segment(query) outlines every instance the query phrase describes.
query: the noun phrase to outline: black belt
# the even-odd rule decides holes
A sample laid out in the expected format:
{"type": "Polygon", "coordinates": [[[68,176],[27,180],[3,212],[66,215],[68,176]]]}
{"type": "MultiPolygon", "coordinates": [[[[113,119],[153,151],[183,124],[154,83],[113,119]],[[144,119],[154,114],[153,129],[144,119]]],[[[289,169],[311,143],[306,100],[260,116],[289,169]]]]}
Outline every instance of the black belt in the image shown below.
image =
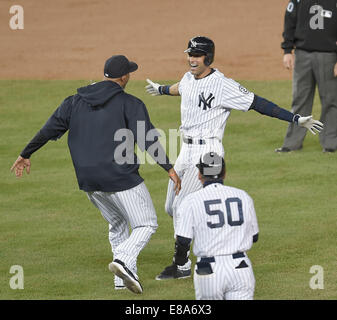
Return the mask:
{"type": "Polygon", "coordinates": [[[205,257],[201,258],[199,262],[206,263],[210,263],[215,262],[215,258],[213,257],[205,257]]]}
{"type": "MultiPolygon", "coordinates": [[[[215,262],[215,258],[213,257],[202,257],[199,262],[206,263],[210,263],[215,262]]],[[[245,257],[245,254],[242,252],[238,252],[233,254],[232,255],[233,259],[241,258],[245,257]]]]}
{"type": "Polygon", "coordinates": [[[183,142],[189,144],[199,144],[201,145],[206,144],[206,141],[202,139],[195,139],[191,138],[183,137],[183,142]]]}

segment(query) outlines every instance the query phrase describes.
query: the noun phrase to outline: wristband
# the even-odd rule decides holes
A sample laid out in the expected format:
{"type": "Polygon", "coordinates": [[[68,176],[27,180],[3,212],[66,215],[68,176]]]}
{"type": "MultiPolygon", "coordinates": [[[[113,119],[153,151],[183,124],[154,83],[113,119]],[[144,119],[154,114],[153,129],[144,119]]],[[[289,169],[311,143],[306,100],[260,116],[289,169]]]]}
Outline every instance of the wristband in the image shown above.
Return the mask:
{"type": "Polygon", "coordinates": [[[170,86],[166,85],[167,86],[161,85],[163,86],[159,86],[158,90],[161,95],[170,95],[169,88],[170,90],[170,86]]]}
{"type": "Polygon", "coordinates": [[[298,124],[298,120],[300,117],[300,115],[299,114],[295,114],[292,121],[293,122],[297,124],[298,124]]]}

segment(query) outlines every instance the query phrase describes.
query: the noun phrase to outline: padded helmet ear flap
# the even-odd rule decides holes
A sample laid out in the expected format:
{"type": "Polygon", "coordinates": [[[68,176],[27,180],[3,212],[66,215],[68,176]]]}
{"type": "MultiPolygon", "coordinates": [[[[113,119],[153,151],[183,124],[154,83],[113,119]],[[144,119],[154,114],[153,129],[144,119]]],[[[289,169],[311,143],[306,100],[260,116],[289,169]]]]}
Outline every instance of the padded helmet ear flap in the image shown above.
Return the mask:
{"type": "Polygon", "coordinates": [[[204,64],[207,66],[211,65],[211,63],[212,63],[214,59],[213,58],[214,56],[209,55],[211,54],[206,54],[204,61],[204,64]]]}

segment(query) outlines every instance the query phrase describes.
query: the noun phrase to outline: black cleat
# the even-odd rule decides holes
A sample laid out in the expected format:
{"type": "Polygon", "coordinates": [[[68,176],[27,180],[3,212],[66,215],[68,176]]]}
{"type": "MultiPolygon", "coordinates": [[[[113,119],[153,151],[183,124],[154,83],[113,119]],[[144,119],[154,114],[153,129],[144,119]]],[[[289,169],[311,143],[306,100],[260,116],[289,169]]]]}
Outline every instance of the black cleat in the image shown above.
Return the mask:
{"type": "Polygon", "coordinates": [[[132,273],[125,265],[122,261],[116,259],[111,263],[109,265],[109,270],[114,273],[119,277],[123,279],[124,284],[128,289],[134,293],[139,294],[143,292],[143,289],[139,281],[137,276],[132,273]]]}
{"type": "Polygon", "coordinates": [[[161,280],[178,279],[187,278],[191,276],[191,269],[183,270],[179,270],[176,264],[173,263],[173,264],[167,267],[158,275],[157,275],[155,279],[157,280],[161,280]]]}

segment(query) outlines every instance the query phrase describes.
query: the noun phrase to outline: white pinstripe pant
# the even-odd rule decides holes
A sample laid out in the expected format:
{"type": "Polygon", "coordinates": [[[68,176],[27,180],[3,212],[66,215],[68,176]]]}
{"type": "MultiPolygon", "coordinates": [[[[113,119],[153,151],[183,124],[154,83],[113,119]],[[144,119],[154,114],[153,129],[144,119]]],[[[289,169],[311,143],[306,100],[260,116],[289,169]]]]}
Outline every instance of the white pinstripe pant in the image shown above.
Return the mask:
{"type": "Polygon", "coordinates": [[[210,263],[214,273],[207,275],[198,275],[196,271],[197,265],[195,266],[194,277],[194,283],[196,299],[199,300],[253,300],[255,285],[255,279],[251,263],[247,255],[243,258],[235,259],[230,254],[225,256],[215,256],[215,262],[210,263]],[[243,259],[248,266],[249,267],[241,268],[237,268],[243,259]]]}
{"type": "Polygon", "coordinates": [[[102,215],[109,224],[109,239],[114,257],[114,259],[118,259],[124,262],[131,271],[137,274],[137,258],[140,252],[146,245],[150,239],[151,235],[155,232],[158,227],[156,213],[149,193],[143,181],[142,183],[128,190],[117,192],[103,192],[99,191],[91,192],[87,192],[88,198],[100,211],[102,215]],[[129,224],[132,231],[129,236],[129,224]]]}
{"type": "Polygon", "coordinates": [[[198,169],[195,164],[199,163],[200,158],[204,153],[212,151],[217,153],[222,156],[224,155],[224,150],[221,141],[214,139],[207,139],[205,145],[191,144],[183,143],[177,160],[174,166],[174,168],[182,182],[180,192],[178,196],[175,195],[173,180],[169,180],[168,184],[166,201],[165,205],[165,209],[168,214],[173,217],[174,230],[176,227],[175,223],[177,219],[176,215],[177,209],[185,196],[202,188],[202,185],[198,178],[198,169]]]}

